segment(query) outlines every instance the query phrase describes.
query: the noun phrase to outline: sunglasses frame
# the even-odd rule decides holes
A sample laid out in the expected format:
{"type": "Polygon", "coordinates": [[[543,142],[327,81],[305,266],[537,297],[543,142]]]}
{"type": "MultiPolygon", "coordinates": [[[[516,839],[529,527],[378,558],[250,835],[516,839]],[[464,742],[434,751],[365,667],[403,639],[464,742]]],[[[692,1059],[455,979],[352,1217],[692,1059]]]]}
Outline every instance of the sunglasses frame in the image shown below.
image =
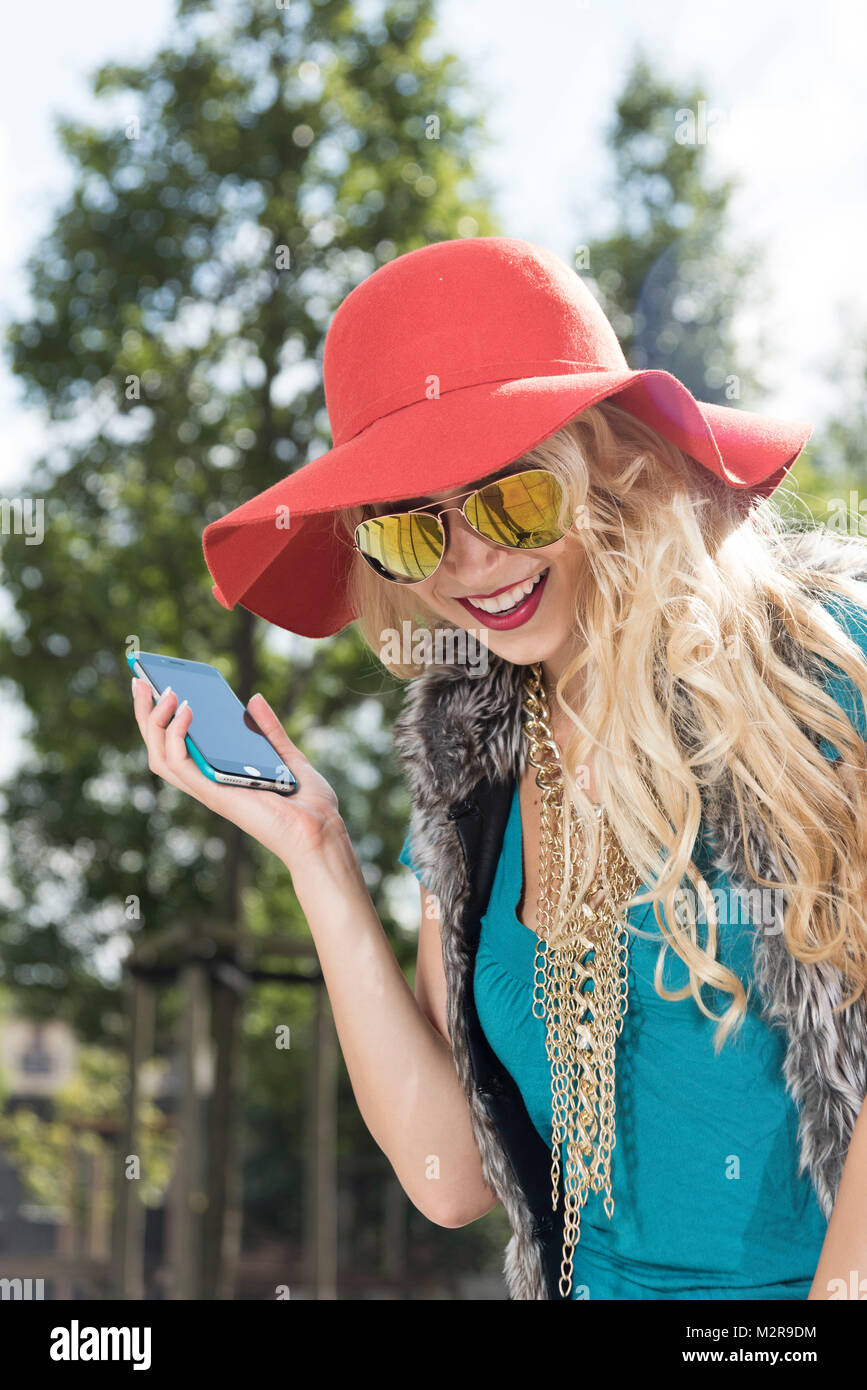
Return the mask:
{"type": "Polygon", "coordinates": [[[443,514],[450,511],[459,511],[474,532],[490,544],[509,550],[543,550],[556,543],[566,534],[566,529],[556,540],[537,547],[521,547],[493,540],[479,531],[466,514],[466,508],[471,501],[487,489],[513,478],[518,478],[527,474],[543,474],[554,479],[558,487],[562,490],[559,478],[550,469],[531,467],[504,474],[472,489],[466,493],[458,493],[444,502],[452,502],[461,497],[464,499],[460,507],[435,504],[439,509],[435,511],[423,506],[385,513],[380,516],[370,517],[358,523],[354,530],[353,544],[376,575],[389,582],[404,586],[422,583],[431,578],[437,573],[445,557],[448,544],[448,535],[441,519],[443,514]],[[436,519],[442,536],[442,552],[436,566],[429,575],[417,580],[406,579],[392,576],[383,572],[374,560],[364,552],[358,542],[358,533],[361,527],[373,520],[384,520],[390,517],[403,517],[423,513],[436,519]]]}

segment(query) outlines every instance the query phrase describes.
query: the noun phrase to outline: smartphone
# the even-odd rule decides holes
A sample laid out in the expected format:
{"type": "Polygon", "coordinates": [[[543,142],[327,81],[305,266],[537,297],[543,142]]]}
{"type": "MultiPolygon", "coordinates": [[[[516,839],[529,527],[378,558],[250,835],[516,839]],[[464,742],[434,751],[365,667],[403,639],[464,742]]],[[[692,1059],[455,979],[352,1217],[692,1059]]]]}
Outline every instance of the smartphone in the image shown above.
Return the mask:
{"type": "Polygon", "coordinates": [[[192,710],[192,721],[185,742],[190,755],[205,776],[216,782],[273,791],[285,796],[297,791],[298,782],[219,671],[209,664],[148,652],[128,653],[127,660],[134,675],[145,680],[157,698],[168,685],[177,694],[179,703],[186,698],[192,710]]]}

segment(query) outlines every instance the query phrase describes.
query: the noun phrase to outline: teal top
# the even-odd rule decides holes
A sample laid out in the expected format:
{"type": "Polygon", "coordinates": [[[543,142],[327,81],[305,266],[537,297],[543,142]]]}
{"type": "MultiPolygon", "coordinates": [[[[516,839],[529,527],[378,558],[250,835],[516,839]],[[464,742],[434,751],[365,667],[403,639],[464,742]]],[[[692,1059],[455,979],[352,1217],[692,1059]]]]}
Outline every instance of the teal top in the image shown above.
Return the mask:
{"type": "MultiPolygon", "coordinates": [[[[719,958],[738,974],[748,992],[748,1014],[738,1034],[716,1056],[712,1047],[715,1023],[703,1015],[691,997],[672,1002],[658,996],[652,978],[662,939],[649,903],[628,912],[630,932],[627,1011],[616,1049],[616,1145],[611,1157],[612,1220],[603,1212],[604,1193],[590,1193],[581,1212],[581,1232],[573,1263],[572,1298],[655,1300],[703,1299],[806,1300],[828,1226],[807,1174],[798,1175],[797,1110],[784,1085],[785,1034],[762,1020],[752,976],[752,924],[740,915],[727,876],[712,869],[707,845],[700,834],[692,857],[714,893],[719,921],[719,958]]],[[[532,1121],[549,1147],[551,1142],[551,1080],[545,1045],[545,1023],[531,1014],[536,935],[515,914],[522,890],[522,823],[516,785],[475,962],[474,993],[480,1023],[495,1053],[517,1082],[532,1121]]],[[[838,672],[827,688],[867,739],[867,719],[856,688],[838,672]]],[[[666,947],[663,984],[674,991],[688,983],[687,966],[666,947]]],[[[867,655],[867,619],[847,609],[844,621],[867,655]]],[[[708,1007],[719,1016],[731,997],[705,985],[702,992],[708,1007]]],[[[414,871],[408,836],[399,859],[414,871]]],[[[840,753],[823,739],[822,752],[831,759],[840,753]]]]}

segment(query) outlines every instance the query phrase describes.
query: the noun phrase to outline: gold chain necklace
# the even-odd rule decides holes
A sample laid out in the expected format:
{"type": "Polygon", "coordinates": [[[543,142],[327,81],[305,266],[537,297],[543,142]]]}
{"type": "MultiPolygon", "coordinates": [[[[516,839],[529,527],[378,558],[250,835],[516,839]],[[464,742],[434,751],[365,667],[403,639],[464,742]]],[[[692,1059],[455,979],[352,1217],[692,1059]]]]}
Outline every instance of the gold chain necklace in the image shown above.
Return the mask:
{"type": "Polygon", "coordinates": [[[561,1144],[566,1143],[564,1238],[559,1286],[562,1298],[570,1296],[574,1250],[580,1238],[580,1213],[590,1191],[605,1190],[604,1209],[610,1220],[614,1209],[610,1183],[610,1157],[615,1144],[615,1044],[628,1004],[628,932],[626,914],[618,909],[635,893],[640,881],[608,827],[602,809],[602,852],[595,876],[579,903],[576,890],[585,862],[580,845],[572,845],[570,887],[563,916],[553,923],[557,892],[565,867],[563,832],[563,783],[559,749],[550,727],[548,702],[538,662],[525,673],[524,725],[530,763],[537,768],[536,782],[542,792],[537,943],[534,965],[533,1016],[546,1021],[546,1047],[552,1075],[552,1209],[557,1211],[561,1144]],[[588,904],[601,888],[606,893],[597,909],[588,904]]]}

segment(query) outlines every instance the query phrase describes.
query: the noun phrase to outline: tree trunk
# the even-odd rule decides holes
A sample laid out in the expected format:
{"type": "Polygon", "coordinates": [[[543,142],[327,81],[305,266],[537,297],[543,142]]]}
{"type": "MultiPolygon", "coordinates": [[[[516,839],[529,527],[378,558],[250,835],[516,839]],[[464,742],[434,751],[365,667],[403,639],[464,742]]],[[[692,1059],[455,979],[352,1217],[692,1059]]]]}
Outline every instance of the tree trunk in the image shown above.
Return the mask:
{"type": "Polygon", "coordinates": [[[337,1300],[337,1184],[336,1175],[338,1041],[325,986],[321,984],[317,989],[312,1041],[313,1051],[310,1070],[311,1118],[308,1128],[309,1136],[307,1180],[308,1192],[308,1209],[307,1239],[309,1277],[313,1298],[325,1300],[337,1300]]]}
{"type": "Polygon", "coordinates": [[[242,1119],[240,1099],[243,1095],[243,1041],[242,1037],[244,976],[227,964],[218,975],[212,977],[215,1056],[215,1077],[210,1109],[208,1136],[208,1206],[203,1233],[203,1298],[229,1300],[235,1298],[242,1225],[242,1119]]]}
{"type": "Polygon", "coordinates": [[[113,1248],[114,1282],[118,1298],[139,1301],[144,1297],[144,1231],[145,1213],[140,1200],[139,1180],[127,1176],[127,1159],[134,1154],[141,1160],[139,1117],[141,1089],[141,1067],[152,1053],[155,1000],[152,985],[132,974],[127,980],[129,1032],[129,1081],[124,1128],[115,1155],[115,1214],[113,1248]]]}

